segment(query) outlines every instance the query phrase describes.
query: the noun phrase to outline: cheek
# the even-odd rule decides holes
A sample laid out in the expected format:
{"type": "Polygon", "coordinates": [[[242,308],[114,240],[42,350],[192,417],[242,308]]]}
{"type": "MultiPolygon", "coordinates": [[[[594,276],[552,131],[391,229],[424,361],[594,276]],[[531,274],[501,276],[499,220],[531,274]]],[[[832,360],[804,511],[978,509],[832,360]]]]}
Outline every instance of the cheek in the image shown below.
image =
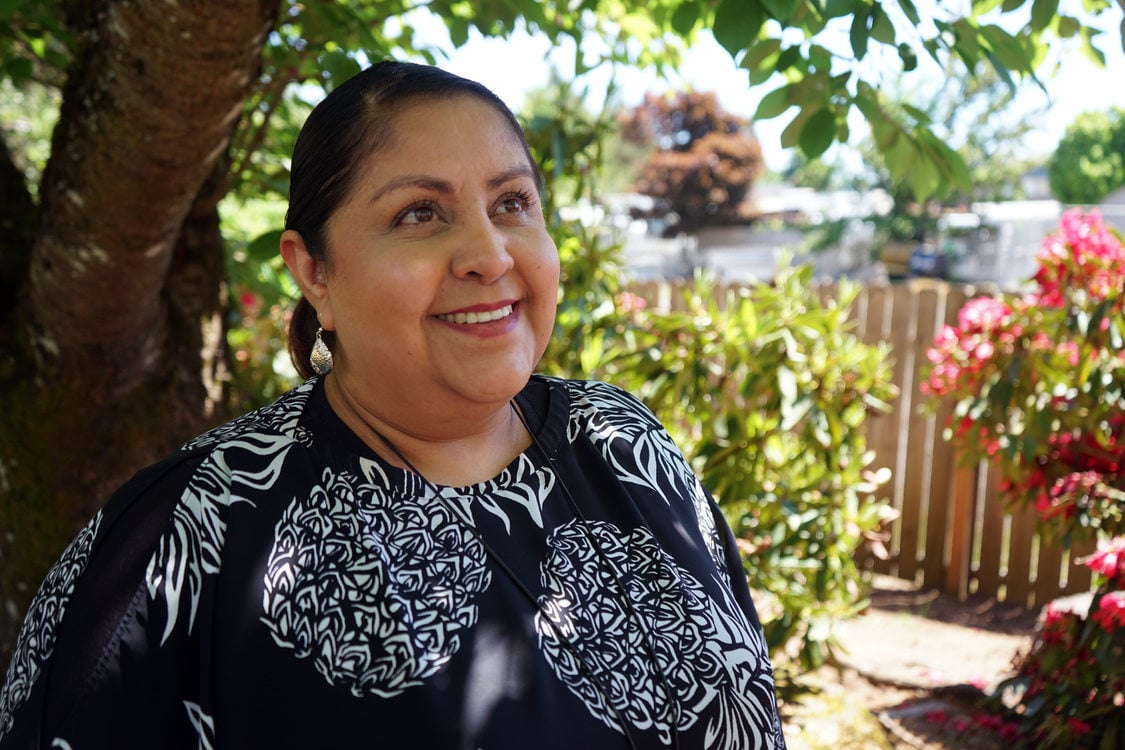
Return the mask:
{"type": "Polygon", "coordinates": [[[536,272],[538,279],[538,285],[545,290],[549,290],[552,301],[557,300],[557,293],[561,275],[560,261],[557,249],[548,236],[536,260],[536,272]]]}

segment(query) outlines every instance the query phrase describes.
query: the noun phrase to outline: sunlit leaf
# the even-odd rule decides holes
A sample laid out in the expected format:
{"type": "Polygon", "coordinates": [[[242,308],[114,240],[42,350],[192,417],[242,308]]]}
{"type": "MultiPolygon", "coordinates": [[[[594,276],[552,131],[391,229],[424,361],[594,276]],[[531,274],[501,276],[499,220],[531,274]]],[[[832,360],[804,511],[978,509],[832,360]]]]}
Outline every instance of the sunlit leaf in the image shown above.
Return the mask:
{"type": "Polygon", "coordinates": [[[1057,13],[1059,4],[1058,0],[1034,0],[1032,7],[1031,20],[1031,26],[1032,30],[1037,32],[1042,31],[1048,26],[1057,13]]]}
{"type": "Polygon", "coordinates": [[[767,120],[778,116],[793,106],[791,99],[792,86],[784,85],[770,92],[763,97],[753,116],[753,120],[767,120]]]}

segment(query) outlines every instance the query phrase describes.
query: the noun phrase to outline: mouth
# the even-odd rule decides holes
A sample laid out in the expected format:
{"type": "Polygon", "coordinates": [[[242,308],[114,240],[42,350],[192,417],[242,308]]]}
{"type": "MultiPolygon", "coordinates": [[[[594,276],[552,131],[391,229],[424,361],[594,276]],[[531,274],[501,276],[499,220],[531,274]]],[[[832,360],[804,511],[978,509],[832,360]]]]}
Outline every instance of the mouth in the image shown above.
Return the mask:
{"type": "Polygon", "coordinates": [[[504,319],[513,314],[514,304],[508,304],[502,307],[489,311],[458,312],[446,314],[442,314],[435,316],[440,320],[456,324],[474,324],[489,323],[504,319]]]}

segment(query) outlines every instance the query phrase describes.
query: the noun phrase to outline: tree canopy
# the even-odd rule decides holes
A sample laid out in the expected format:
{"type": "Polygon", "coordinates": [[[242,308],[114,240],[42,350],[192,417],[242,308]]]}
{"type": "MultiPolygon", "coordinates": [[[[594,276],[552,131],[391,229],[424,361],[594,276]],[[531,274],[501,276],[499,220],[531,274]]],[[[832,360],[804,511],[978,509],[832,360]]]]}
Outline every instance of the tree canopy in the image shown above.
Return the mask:
{"type": "Polygon", "coordinates": [[[1125,184],[1125,109],[1115,108],[1107,111],[1091,111],[1080,114],[1068,127],[1048,164],[1048,178],[1050,187],[1055,197],[1064,203],[1097,204],[1110,193],[1125,184]]]}
{"type": "Polygon", "coordinates": [[[668,230],[690,232],[707,225],[746,222],[751,218],[743,208],[743,201],[762,168],[761,146],[742,119],[724,111],[711,92],[681,92],[672,96],[647,95],[644,102],[622,117],[625,139],[649,145],[651,150],[642,163],[636,186],[636,191],[654,198],[654,207],[649,213],[656,216],[674,215],[668,230]]]}

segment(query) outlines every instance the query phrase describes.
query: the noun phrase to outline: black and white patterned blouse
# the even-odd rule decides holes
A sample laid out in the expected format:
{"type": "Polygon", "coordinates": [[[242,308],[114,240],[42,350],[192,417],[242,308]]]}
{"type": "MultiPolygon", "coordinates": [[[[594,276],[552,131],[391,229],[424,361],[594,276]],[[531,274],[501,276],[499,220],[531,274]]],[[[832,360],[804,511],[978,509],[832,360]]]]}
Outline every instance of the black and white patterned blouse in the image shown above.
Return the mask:
{"type": "Polygon", "coordinates": [[[0,748],[326,748],[599,750],[603,748],[784,748],[767,650],[728,527],[665,431],[637,400],[606,384],[535,377],[517,399],[538,440],[491,481],[468,487],[437,487],[380,459],[335,417],[316,378],[273,403],[195,439],[175,455],[132,478],[69,546],[31,605],[0,698],[0,748]]]}

